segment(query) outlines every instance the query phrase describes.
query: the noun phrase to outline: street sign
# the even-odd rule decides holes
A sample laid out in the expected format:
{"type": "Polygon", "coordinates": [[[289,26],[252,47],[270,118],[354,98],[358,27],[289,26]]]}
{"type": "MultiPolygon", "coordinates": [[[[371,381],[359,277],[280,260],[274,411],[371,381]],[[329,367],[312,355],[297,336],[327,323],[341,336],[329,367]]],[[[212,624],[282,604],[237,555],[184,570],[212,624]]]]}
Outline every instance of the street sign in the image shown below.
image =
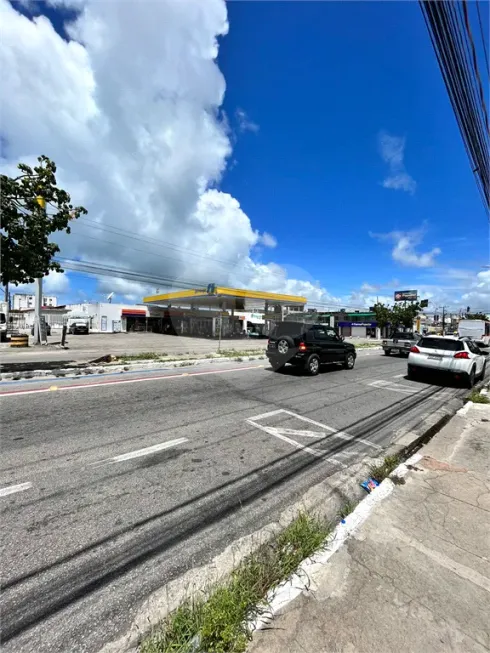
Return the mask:
{"type": "Polygon", "coordinates": [[[401,291],[395,291],[394,296],[394,301],[417,301],[418,291],[416,290],[403,290],[401,291]]]}
{"type": "Polygon", "coordinates": [[[421,300],[420,304],[421,308],[425,308],[428,307],[429,301],[428,299],[423,299],[425,300],[421,300]]]}

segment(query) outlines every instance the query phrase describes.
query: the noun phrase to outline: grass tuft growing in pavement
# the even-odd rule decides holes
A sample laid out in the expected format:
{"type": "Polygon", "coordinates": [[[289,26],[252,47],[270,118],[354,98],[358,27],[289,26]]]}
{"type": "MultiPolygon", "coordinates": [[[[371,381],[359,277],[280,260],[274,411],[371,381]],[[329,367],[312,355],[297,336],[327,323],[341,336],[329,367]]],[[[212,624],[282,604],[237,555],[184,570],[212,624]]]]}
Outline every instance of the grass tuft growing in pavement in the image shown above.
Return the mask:
{"type": "Polygon", "coordinates": [[[231,350],[222,349],[218,354],[223,357],[231,357],[233,358],[247,356],[251,356],[260,354],[264,354],[265,348],[257,348],[253,349],[238,350],[230,349],[231,350]]]}
{"type": "Polygon", "coordinates": [[[344,520],[347,516],[353,512],[357,505],[357,502],[349,501],[347,501],[339,510],[337,514],[340,520],[344,520]]]}
{"type": "Polygon", "coordinates": [[[301,513],[289,526],[270,542],[264,545],[245,559],[232,573],[227,581],[212,589],[207,598],[199,598],[185,602],[173,613],[168,616],[154,633],[141,644],[140,653],[243,653],[251,636],[248,621],[259,615],[264,610],[264,602],[269,591],[291,576],[301,562],[318,550],[330,532],[330,523],[306,513],[301,513]]]}
{"type": "Polygon", "coordinates": [[[490,401],[487,395],[480,394],[479,390],[474,389],[466,398],[466,401],[470,401],[474,403],[485,404],[486,404],[490,403],[490,401]]]}
{"type": "Polygon", "coordinates": [[[166,352],[157,353],[155,352],[140,352],[142,353],[129,354],[125,354],[120,356],[121,361],[126,362],[137,360],[158,360],[159,358],[167,356],[166,352]]]}
{"type": "Polygon", "coordinates": [[[380,482],[389,476],[400,463],[399,457],[395,455],[392,455],[385,457],[382,463],[378,465],[375,465],[370,468],[370,475],[372,478],[380,483],[380,482]]]}

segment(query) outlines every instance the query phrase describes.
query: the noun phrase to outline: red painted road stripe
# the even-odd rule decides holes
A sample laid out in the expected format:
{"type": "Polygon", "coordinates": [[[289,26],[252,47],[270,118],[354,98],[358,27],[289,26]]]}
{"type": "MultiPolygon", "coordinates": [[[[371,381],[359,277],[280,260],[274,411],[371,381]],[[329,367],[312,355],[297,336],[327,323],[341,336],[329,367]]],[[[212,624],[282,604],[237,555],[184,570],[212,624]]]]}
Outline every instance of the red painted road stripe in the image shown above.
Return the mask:
{"type": "MultiPolygon", "coordinates": [[[[147,382],[166,379],[172,379],[193,376],[197,376],[215,374],[222,374],[232,372],[256,369],[263,367],[263,365],[256,365],[254,366],[241,367],[222,370],[217,370],[197,372],[183,372],[178,374],[166,375],[162,375],[150,377],[141,377],[129,379],[106,380],[98,382],[73,384],[64,386],[57,386],[55,391],[64,391],[74,389],[79,389],[109,385],[124,384],[142,382],[147,382]]],[[[46,388],[29,390],[16,390],[0,392],[0,397],[7,396],[34,394],[52,392],[51,387],[46,388]]],[[[50,382],[57,383],[54,379],[50,382]]]]}

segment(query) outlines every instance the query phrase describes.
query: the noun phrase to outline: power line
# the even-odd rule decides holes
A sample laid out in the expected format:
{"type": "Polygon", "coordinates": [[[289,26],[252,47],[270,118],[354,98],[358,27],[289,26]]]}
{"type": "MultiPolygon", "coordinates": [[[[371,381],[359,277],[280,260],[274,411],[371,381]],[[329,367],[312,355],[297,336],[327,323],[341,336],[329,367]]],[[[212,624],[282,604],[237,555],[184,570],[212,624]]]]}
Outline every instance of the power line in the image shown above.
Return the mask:
{"type": "Polygon", "coordinates": [[[456,2],[445,0],[418,0],[429,34],[463,141],[483,203],[489,213],[490,203],[489,129],[488,124],[488,117],[476,55],[476,51],[470,25],[466,1],[456,2]]]}
{"type": "Polygon", "coordinates": [[[479,26],[480,32],[483,48],[484,56],[486,64],[487,71],[487,75],[490,76],[490,69],[488,56],[486,42],[484,34],[482,18],[480,12],[480,5],[479,0],[476,0],[476,6],[479,26]]]}

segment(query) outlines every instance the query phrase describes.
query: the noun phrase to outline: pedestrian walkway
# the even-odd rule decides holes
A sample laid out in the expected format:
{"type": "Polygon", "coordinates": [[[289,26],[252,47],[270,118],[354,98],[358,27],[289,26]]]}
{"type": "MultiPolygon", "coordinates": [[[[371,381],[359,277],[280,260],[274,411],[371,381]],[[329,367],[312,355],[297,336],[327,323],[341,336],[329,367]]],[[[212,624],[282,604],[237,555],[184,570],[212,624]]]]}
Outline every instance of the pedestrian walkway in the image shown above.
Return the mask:
{"type": "Polygon", "coordinates": [[[313,586],[294,601],[275,619],[267,630],[257,632],[249,649],[251,653],[431,653],[436,652],[481,653],[490,651],[490,405],[469,404],[421,451],[422,459],[407,475],[405,484],[396,486],[394,492],[378,506],[360,529],[330,560],[313,586]]]}

